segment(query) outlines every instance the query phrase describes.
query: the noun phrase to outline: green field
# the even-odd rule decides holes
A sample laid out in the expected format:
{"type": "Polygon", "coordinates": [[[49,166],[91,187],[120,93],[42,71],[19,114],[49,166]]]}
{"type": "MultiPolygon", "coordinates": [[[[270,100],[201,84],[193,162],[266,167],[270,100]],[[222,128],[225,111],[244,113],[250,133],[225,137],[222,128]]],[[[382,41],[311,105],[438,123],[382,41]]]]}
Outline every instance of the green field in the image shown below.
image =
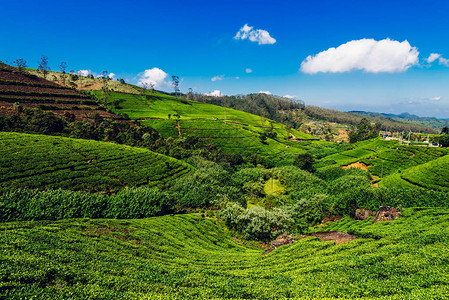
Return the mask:
{"type": "Polygon", "coordinates": [[[51,299],[114,298],[178,299],[243,298],[273,299],[288,298],[398,298],[442,299],[449,294],[449,230],[446,225],[449,220],[449,211],[445,209],[406,209],[396,221],[371,224],[371,220],[365,221],[351,221],[348,217],[319,229],[344,231],[357,235],[357,240],[338,245],[315,238],[306,238],[287,246],[283,246],[264,256],[264,249],[245,246],[234,239],[213,220],[194,215],[167,216],[138,220],[71,219],[73,220],[16,222],[1,224],[0,297],[11,298],[28,298],[35,297],[51,299]]]}
{"type": "Polygon", "coordinates": [[[117,188],[145,185],[163,187],[182,175],[190,171],[192,167],[175,159],[143,149],[109,143],[87,140],[82,140],[51,136],[0,132],[0,188],[28,188],[51,189],[62,188],[71,190],[106,191],[117,188]]]}

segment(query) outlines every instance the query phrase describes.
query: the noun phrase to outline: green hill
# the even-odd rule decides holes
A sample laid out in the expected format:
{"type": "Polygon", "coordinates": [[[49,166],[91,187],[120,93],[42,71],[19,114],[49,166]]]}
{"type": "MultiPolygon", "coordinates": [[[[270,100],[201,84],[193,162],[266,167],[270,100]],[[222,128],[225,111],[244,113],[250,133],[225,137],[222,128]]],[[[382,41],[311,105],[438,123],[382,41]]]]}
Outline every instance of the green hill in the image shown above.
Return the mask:
{"type": "Polygon", "coordinates": [[[71,190],[106,191],[120,187],[146,185],[163,187],[182,175],[190,171],[192,167],[175,159],[143,149],[109,143],[87,140],[81,140],[61,137],[0,132],[0,188],[28,188],[51,189],[62,188],[71,190]]]}
{"type": "Polygon", "coordinates": [[[333,242],[324,242],[315,237],[301,239],[288,246],[283,246],[263,256],[264,249],[242,245],[219,226],[214,219],[209,219],[194,215],[165,216],[139,220],[76,219],[59,221],[37,221],[4,223],[0,225],[0,249],[2,256],[0,263],[0,298],[69,298],[74,299],[97,298],[200,299],[223,298],[243,299],[318,298],[355,298],[398,299],[411,298],[441,299],[448,295],[449,230],[446,225],[449,220],[449,211],[445,209],[406,209],[400,218],[392,222],[351,221],[348,217],[338,222],[331,222],[319,230],[333,230],[350,232],[356,236],[357,240],[337,245],[333,242]]]}
{"type": "MultiPolygon", "coordinates": [[[[139,120],[143,124],[153,127],[165,138],[171,137],[175,138],[180,137],[194,136],[221,147],[228,152],[250,155],[254,153],[277,158],[280,154],[290,156],[304,151],[301,145],[296,141],[307,140],[317,140],[318,138],[301,132],[265,118],[244,112],[200,102],[183,99],[157,92],[147,93],[145,96],[119,93],[109,93],[108,103],[118,103],[113,111],[118,114],[125,114],[132,119],[139,120]],[[266,140],[262,140],[260,136],[266,134],[266,140]]],[[[101,91],[96,93],[100,95],[101,91]]]]}
{"type": "Polygon", "coordinates": [[[399,173],[397,173],[387,177],[381,182],[383,186],[402,187],[411,187],[428,189],[440,191],[449,191],[449,176],[448,172],[449,164],[449,156],[444,156],[442,157],[414,167],[409,168],[399,173]]]}

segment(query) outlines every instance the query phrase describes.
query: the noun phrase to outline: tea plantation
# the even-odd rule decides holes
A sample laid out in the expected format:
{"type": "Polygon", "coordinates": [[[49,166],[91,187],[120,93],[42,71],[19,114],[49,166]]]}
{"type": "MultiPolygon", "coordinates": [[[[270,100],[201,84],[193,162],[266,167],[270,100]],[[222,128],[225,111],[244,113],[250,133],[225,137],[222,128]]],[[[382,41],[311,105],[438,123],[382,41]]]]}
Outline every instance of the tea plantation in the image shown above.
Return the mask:
{"type": "MultiPolygon", "coordinates": [[[[193,136],[214,144],[231,153],[246,154],[258,153],[263,156],[276,157],[281,154],[291,157],[298,153],[303,152],[298,142],[294,142],[287,140],[290,138],[298,140],[318,140],[318,138],[292,128],[288,129],[283,125],[265,118],[244,112],[205,103],[178,98],[157,92],[150,94],[144,95],[113,93],[108,94],[108,103],[115,102],[119,103],[113,111],[118,114],[125,114],[132,119],[140,120],[142,124],[152,126],[165,138],[171,137],[173,138],[193,136]],[[265,141],[261,140],[260,136],[265,133],[269,133],[265,141]]],[[[101,91],[96,93],[100,95],[101,91]]]]}
{"type": "Polygon", "coordinates": [[[385,186],[395,186],[410,187],[442,191],[449,191],[449,175],[448,171],[449,165],[449,156],[445,156],[420,165],[407,169],[400,173],[392,175],[386,178],[382,183],[385,186]]]}
{"type": "Polygon", "coordinates": [[[309,298],[444,299],[449,293],[449,211],[445,209],[406,209],[396,221],[371,224],[371,220],[353,221],[347,218],[337,222],[331,222],[318,230],[336,230],[349,232],[357,236],[356,240],[338,245],[311,237],[298,240],[291,245],[283,246],[263,256],[264,249],[239,243],[214,219],[205,218],[194,214],[158,217],[136,220],[77,219],[57,221],[37,221],[4,223],[0,225],[0,245],[2,256],[0,263],[0,298],[33,298],[60,299],[109,298],[132,299],[138,298],[165,299],[255,298],[260,299],[309,298]]]}
{"type": "Polygon", "coordinates": [[[143,149],[109,143],[52,136],[15,133],[0,132],[0,188],[25,188],[53,189],[62,188],[72,190],[97,191],[108,191],[129,186],[135,186],[146,185],[160,187],[164,187],[180,176],[192,170],[191,166],[178,160],[143,149]]]}

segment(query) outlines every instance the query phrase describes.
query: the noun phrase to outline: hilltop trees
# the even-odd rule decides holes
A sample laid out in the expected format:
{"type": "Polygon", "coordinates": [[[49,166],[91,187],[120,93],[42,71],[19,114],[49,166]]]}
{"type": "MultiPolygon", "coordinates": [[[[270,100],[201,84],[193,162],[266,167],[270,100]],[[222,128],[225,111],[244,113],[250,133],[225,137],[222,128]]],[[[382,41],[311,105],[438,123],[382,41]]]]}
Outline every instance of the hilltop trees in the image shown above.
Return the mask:
{"type": "Polygon", "coordinates": [[[180,91],[179,86],[179,76],[174,76],[176,75],[172,76],[172,85],[174,89],[175,93],[175,96],[177,96],[177,93],[180,91]]]}
{"type": "Polygon", "coordinates": [[[60,66],[59,67],[61,71],[62,74],[63,84],[65,84],[65,72],[67,65],[67,63],[65,62],[61,62],[60,66]]]}
{"type": "Polygon", "coordinates": [[[48,65],[48,57],[46,56],[42,56],[41,59],[41,61],[38,67],[38,71],[39,69],[43,74],[44,78],[46,78],[46,76],[48,73],[48,72],[50,69],[48,65]]]}
{"type": "Polygon", "coordinates": [[[28,67],[26,66],[27,62],[22,58],[18,58],[20,59],[17,59],[12,63],[16,64],[17,68],[18,68],[19,72],[22,72],[24,68],[28,67]]]}

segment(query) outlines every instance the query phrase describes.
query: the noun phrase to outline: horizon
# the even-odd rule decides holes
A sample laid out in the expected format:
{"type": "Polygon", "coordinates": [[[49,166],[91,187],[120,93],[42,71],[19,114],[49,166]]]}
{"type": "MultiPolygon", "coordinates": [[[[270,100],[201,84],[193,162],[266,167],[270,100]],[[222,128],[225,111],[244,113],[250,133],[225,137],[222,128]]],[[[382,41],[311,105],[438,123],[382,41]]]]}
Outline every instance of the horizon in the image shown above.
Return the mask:
{"type": "Polygon", "coordinates": [[[220,4],[198,1],[191,5],[177,1],[168,4],[139,1],[123,4],[117,1],[91,3],[84,0],[73,3],[60,3],[56,1],[35,2],[27,0],[1,3],[7,13],[0,21],[2,37],[0,44],[0,60],[10,64],[17,58],[25,58],[30,68],[36,68],[42,55],[48,56],[51,69],[58,72],[58,65],[63,61],[67,62],[69,70],[99,74],[106,69],[115,78],[123,78],[126,82],[134,84],[153,82],[157,89],[171,92],[170,76],[177,75],[181,81],[181,91],[186,93],[190,87],[194,92],[215,95],[232,95],[264,92],[285,97],[303,100],[306,104],[346,111],[353,110],[400,114],[405,112],[423,117],[449,118],[449,94],[446,87],[449,76],[449,53],[445,41],[449,36],[449,22],[445,17],[449,3],[438,1],[424,5],[418,1],[380,1],[365,3],[354,1],[323,1],[315,3],[291,1],[279,3],[249,1],[220,4]]]}

